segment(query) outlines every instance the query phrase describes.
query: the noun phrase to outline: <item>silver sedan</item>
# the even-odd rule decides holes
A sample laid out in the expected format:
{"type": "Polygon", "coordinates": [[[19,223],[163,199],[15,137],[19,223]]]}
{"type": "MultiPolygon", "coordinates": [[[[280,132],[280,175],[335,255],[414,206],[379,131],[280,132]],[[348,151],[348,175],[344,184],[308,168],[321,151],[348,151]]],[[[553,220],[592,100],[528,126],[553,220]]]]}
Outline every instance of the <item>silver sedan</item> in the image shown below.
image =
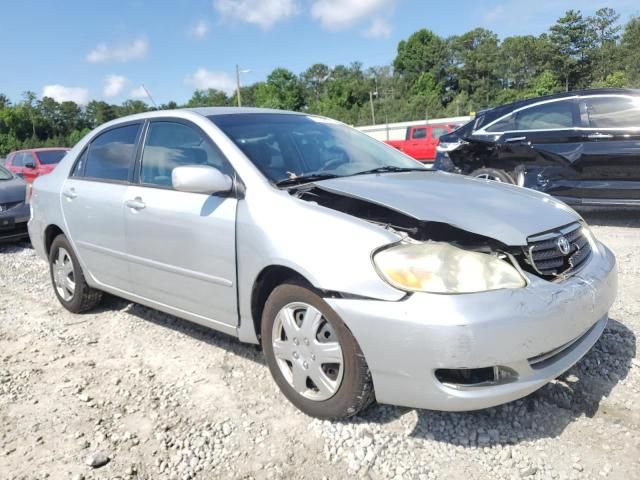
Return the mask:
{"type": "Polygon", "coordinates": [[[110,122],[92,131],[69,152],[53,173],[35,180],[29,231],[35,250],[48,261],[55,294],[66,309],[79,313],[95,307],[105,291],[238,337],[240,341],[261,344],[273,377],[285,396],[304,413],[321,418],[339,418],[356,414],[373,402],[442,410],[468,410],[484,408],[526,396],[572,366],[593,346],[605,327],[617,286],[615,259],[575,211],[547,195],[495,182],[430,171],[400,152],[330,119],[302,114],[256,109],[211,108],[144,113],[110,122]]]}

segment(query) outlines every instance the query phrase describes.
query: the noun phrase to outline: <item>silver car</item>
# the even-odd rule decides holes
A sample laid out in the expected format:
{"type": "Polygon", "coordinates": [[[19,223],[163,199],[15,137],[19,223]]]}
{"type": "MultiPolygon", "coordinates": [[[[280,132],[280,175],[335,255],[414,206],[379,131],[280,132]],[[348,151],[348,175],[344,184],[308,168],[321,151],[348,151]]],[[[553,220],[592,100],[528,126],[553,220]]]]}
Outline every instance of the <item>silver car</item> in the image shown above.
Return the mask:
{"type": "Polygon", "coordinates": [[[480,409],[524,397],[571,367],[592,347],[604,330],[617,287],[615,259],[576,212],[547,195],[496,182],[431,171],[405,155],[338,122],[317,116],[259,109],[207,108],[153,112],[122,118],[99,127],[77,144],[52,173],[35,180],[29,231],[35,250],[48,261],[55,294],[66,309],[79,313],[95,307],[104,291],[235,336],[243,342],[261,344],[273,377],[285,396],[303,412],[322,419],[352,416],[373,402],[450,411],[480,409]]]}

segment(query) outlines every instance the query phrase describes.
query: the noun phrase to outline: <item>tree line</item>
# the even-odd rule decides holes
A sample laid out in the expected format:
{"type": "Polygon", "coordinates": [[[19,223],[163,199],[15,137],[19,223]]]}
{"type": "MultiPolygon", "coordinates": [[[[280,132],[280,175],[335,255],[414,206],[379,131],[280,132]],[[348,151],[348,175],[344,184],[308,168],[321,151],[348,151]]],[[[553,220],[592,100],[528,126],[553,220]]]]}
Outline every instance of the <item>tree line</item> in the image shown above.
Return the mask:
{"type": "MultiPolygon", "coordinates": [[[[380,123],[464,115],[489,107],[517,100],[569,90],[596,87],[640,87],[640,17],[633,17],[621,26],[619,14],[612,8],[602,8],[587,17],[578,10],[569,10],[541,36],[519,35],[501,39],[491,30],[477,28],[463,34],[443,38],[426,29],[419,30],[398,44],[396,56],[392,64],[364,69],[360,62],[330,67],[324,64],[314,64],[299,75],[283,68],[275,68],[264,81],[242,87],[240,93],[243,105],[302,111],[328,116],[353,125],[372,124],[374,114],[376,123],[380,123]]],[[[59,102],[47,97],[40,99],[32,92],[25,92],[21,101],[12,104],[5,95],[0,94],[0,156],[16,149],[40,146],[72,146],[94,127],[120,116],[156,109],[139,100],[128,100],[118,106],[94,99],[83,108],[71,101],[59,102]]],[[[184,106],[171,102],[156,107],[162,109],[186,107],[236,105],[237,97],[215,89],[196,90],[184,106]]]]}

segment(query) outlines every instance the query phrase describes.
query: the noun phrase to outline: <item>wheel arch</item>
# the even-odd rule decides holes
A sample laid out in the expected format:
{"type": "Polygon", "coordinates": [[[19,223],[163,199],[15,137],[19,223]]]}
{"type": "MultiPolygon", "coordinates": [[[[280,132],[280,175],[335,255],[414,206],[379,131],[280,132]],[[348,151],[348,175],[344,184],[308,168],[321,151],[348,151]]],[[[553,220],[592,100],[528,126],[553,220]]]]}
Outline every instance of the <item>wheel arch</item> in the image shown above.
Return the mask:
{"type": "Polygon", "coordinates": [[[66,236],[65,232],[56,224],[50,224],[45,228],[44,233],[44,246],[45,252],[48,258],[50,252],[51,246],[54,240],[57,236],[61,234],[66,236]]]}
{"type": "Polygon", "coordinates": [[[254,282],[252,287],[250,304],[251,306],[251,315],[256,336],[260,340],[261,321],[266,301],[275,288],[284,283],[294,283],[308,288],[318,292],[318,291],[306,277],[297,271],[290,267],[279,265],[269,265],[261,270],[254,282]]]}

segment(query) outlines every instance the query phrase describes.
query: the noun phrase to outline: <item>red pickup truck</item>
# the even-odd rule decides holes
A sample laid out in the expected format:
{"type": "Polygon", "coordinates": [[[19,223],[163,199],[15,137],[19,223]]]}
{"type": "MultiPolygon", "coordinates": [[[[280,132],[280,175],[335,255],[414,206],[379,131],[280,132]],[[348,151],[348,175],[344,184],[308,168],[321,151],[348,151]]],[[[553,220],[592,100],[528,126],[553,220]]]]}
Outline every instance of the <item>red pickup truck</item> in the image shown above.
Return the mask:
{"type": "Polygon", "coordinates": [[[422,162],[434,162],[436,155],[436,147],[439,142],[439,137],[455,130],[459,126],[452,124],[431,124],[427,125],[420,125],[407,127],[405,140],[389,140],[384,142],[389,145],[422,162]]]}

